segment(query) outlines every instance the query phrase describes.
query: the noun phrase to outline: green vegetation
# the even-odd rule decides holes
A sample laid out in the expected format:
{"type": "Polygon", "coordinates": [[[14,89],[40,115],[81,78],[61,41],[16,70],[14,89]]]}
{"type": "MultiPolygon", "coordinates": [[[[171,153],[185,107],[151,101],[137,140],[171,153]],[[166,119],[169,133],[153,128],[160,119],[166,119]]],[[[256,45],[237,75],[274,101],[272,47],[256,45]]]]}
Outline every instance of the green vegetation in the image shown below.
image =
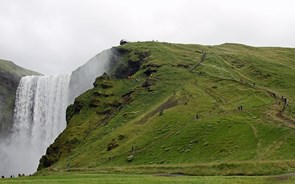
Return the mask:
{"type": "Polygon", "coordinates": [[[48,149],[46,155],[42,157],[39,167],[39,173],[70,171],[104,173],[177,173],[193,175],[267,175],[294,172],[295,168],[295,123],[294,119],[295,105],[295,71],[295,49],[283,48],[258,48],[235,44],[225,44],[217,46],[187,45],[152,42],[126,44],[117,48],[123,57],[112,67],[108,74],[97,78],[92,89],[79,96],[67,111],[68,126],[65,130],[48,149]]]}
{"type": "Polygon", "coordinates": [[[0,58],[0,68],[1,72],[5,72],[10,74],[14,76],[21,77],[29,75],[41,75],[41,74],[34,71],[29,70],[21,67],[17,65],[10,61],[5,60],[1,60],[0,58]]]}
{"type": "Polygon", "coordinates": [[[0,60],[0,137],[2,137],[6,136],[12,124],[12,122],[14,106],[16,90],[21,77],[28,75],[40,75],[40,74],[20,67],[14,64],[13,62],[4,60],[0,60]]]}
{"type": "Polygon", "coordinates": [[[11,184],[15,184],[19,183],[24,184],[28,183],[33,184],[56,184],[60,183],[67,184],[75,183],[92,184],[100,183],[101,184],[136,184],[140,183],[145,184],[173,184],[177,183],[186,184],[225,184],[254,184],[291,184],[295,182],[295,178],[289,175],[273,176],[269,177],[255,176],[248,177],[242,176],[204,176],[200,177],[192,176],[168,175],[135,175],[97,174],[84,174],[66,173],[57,175],[43,176],[25,177],[9,179],[0,179],[0,183],[11,184]]]}

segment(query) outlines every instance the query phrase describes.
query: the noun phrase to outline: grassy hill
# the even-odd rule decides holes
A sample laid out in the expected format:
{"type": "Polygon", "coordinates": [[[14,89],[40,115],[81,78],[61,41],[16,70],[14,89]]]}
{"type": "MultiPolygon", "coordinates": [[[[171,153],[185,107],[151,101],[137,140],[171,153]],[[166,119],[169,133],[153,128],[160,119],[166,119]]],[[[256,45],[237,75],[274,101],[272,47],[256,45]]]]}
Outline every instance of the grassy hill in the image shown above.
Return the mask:
{"type": "Polygon", "coordinates": [[[6,136],[11,127],[12,123],[13,114],[16,91],[16,90],[21,77],[28,75],[40,75],[39,73],[28,70],[18,66],[13,63],[14,62],[4,60],[0,60],[0,137],[2,137],[6,136]]]}
{"type": "Polygon", "coordinates": [[[237,174],[250,175],[275,174],[295,171],[295,114],[295,49],[287,48],[259,48],[236,44],[224,44],[216,46],[188,45],[153,42],[139,42],[126,44],[116,48],[121,53],[122,57],[117,63],[113,63],[112,69],[108,74],[97,78],[92,89],[79,96],[67,110],[67,128],[48,149],[46,155],[41,158],[39,168],[40,173],[52,171],[70,171],[113,173],[179,173],[195,175],[228,175],[237,174]]]}

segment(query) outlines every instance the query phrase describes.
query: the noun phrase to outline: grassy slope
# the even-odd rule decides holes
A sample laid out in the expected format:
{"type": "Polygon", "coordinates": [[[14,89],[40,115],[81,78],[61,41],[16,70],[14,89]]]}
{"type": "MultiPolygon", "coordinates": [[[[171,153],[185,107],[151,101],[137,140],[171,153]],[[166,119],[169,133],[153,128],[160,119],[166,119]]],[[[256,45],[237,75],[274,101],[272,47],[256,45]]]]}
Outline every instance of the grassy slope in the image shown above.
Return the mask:
{"type": "Polygon", "coordinates": [[[0,70],[4,72],[9,73],[15,76],[22,77],[28,75],[41,75],[41,74],[34,71],[29,70],[21,67],[19,66],[18,66],[12,62],[11,61],[3,60],[0,59],[0,70]]]}
{"type": "Polygon", "coordinates": [[[41,75],[36,72],[31,71],[20,67],[14,64],[13,62],[4,60],[0,60],[0,99],[2,98],[4,100],[0,100],[0,135],[4,135],[11,125],[11,124],[13,113],[15,98],[16,91],[17,87],[19,81],[22,76],[31,75],[41,75]]]}
{"type": "Polygon", "coordinates": [[[141,60],[137,53],[146,52],[150,54],[148,58],[143,59],[144,63],[139,71],[134,74],[131,79],[124,78],[109,80],[97,79],[95,88],[86,92],[76,99],[76,104],[81,110],[70,118],[67,128],[49,149],[47,154],[44,158],[51,170],[63,170],[68,169],[85,171],[106,172],[149,173],[181,173],[197,175],[218,174],[274,174],[294,171],[295,166],[294,105],[295,49],[279,48],[257,48],[234,44],[225,44],[217,46],[170,44],[151,42],[125,44],[121,49],[129,50],[121,62],[141,60]],[[190,72],[202,56],[201,49],[207,53],[207,57],[203,63],[190,72]],[[289,104],[284,113],[279,113],[283,105],[281,95],[287,97],[289,104]],[[148,68],[158,71],[147,77],[144,73],[148,68]],[[152,81],[153,85],[148,87],[141,87],[147,80],[152,81]],[[115,87],[105,89],[101,88],[101,83],[105,83],[115,87]],[[134,90],[127,101],[122,95],[134,90]],[[107,148],[110,143],[118,146],[108,152],[107,148]],[[105,97],[94,95],[95,94],[112,94],[105,97]],[[243,111],[238,111],[237,107],[243,105],[243,111]],[[195,119],[195,115],[199,115],[199,119],[195,119]],[[270,93],[275,93],[275,97],[270,93]]]}

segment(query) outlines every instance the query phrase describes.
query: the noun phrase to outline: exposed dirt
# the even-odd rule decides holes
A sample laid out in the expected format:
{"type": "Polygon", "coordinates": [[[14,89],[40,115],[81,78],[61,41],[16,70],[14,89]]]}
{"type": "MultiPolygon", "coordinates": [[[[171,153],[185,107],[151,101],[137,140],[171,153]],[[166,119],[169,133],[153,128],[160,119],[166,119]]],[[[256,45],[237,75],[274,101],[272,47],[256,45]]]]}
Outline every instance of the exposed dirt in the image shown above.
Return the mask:
{"type": "Polygon", "coordinates": [[[295,129],[295,120],[285,116],[283,114],[280,110],[276,115],[276,117],[280,119],[283,124],[291,128],[295,129]]]}
{"type": "Polygon", "coordinates": [[[173,97],[170,98],[165,102],[158,107],[154,110],[144,116],[139,122],[142,124],[146,123],[150,118],[154,116],[158,113],[162,112],[166,109],[167,109],[171,108],[177,105],[177,99],[176,99],[173,97]]]}
{"type": "Polygon", "coordinates": [[[287,173],[289,174],[285,174],[274,176],[273,175],[272,179],[278,181],[283,181],[288,180],[292,177],[295,177],[295,173],[287,173]]]}
{"type": "Polygon", "coordinates": [[[187,176],[189,175],[181,174],[155,174],[155,176],[166,177],[178,177],[187,176]]]}

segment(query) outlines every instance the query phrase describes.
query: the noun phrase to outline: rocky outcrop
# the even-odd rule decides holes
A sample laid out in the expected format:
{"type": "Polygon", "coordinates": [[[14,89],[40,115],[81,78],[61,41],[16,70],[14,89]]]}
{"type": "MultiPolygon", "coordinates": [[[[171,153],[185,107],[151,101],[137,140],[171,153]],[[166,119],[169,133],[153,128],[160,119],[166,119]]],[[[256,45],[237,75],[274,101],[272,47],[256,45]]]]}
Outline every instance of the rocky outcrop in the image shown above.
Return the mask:
{"type": "Polygon", "coordinates": [[[150,51],[146,50],[129,50],[121,48],[116,48],[117,53],[119,53],[120,54],[122,59],[117,61],[121,61],[116,63],[111,63],[111,68],[109,72],[111,76],[116,78],[123,79],[128,78],[135,74],[141,67],[144,63],[148,62],[150,54],[150,51]]]}
{"type": "MultiPolygon", "coordinates": [[[[130,50],[118,47],[102,52],[104,53],[97,56],[107,58],[110,66],[106,73],[94,78],[93,88],[87,91],[76,98],[75,97],[74,103],[68,106],[66,114],[67,127],[64,131],[47,150],[46,154],[40,159],[38,170],[50,167],[51,166],[58,162],[61,157],[65,157],[71,153],[83,141],[85,141],[85,137],[89,137],[90,133],[99,127],[108,125],[109,121],[117,114],[119,113],[122,108],[132,102],[132,96],[134,92],[132,85],[137,85],[132,78],[132,75],[139,71],[143,64],[147,62],[149,58],[150,52],[146,50],[130,50]],[[89,129],[85,126],[79,128],[79,132],[84,132],[80,134],[73,134],[69,137],[68,133],[71,132],[70,127],[75,127],[75,124],[80,121],[74,118],[91,111],[95,112],[94,116],[97,120],[91,123],[93,127],[89,129]]],[[[119,147],[119,142],[125,139],[125,135],[120,135],[117,139],[113,139],[107,146],[107,151],[111,151],[117,147],[119,147]]],[[[80,86],[72,81],[79,81],[78,74],[76,80],[71,80],[72,84],[70,84],[70,90],[78,90],[80,86]]],[[[91,61],[91,66],[93,67],[99,59],[91,61]]],[[[149,79],[148,84],[152,85],[153,81],[149,79]]],[[[85,69],[82,66],[79,70],[85,69]]],[[[87,71],[91,71],[88,67],[87,71]]]]}

